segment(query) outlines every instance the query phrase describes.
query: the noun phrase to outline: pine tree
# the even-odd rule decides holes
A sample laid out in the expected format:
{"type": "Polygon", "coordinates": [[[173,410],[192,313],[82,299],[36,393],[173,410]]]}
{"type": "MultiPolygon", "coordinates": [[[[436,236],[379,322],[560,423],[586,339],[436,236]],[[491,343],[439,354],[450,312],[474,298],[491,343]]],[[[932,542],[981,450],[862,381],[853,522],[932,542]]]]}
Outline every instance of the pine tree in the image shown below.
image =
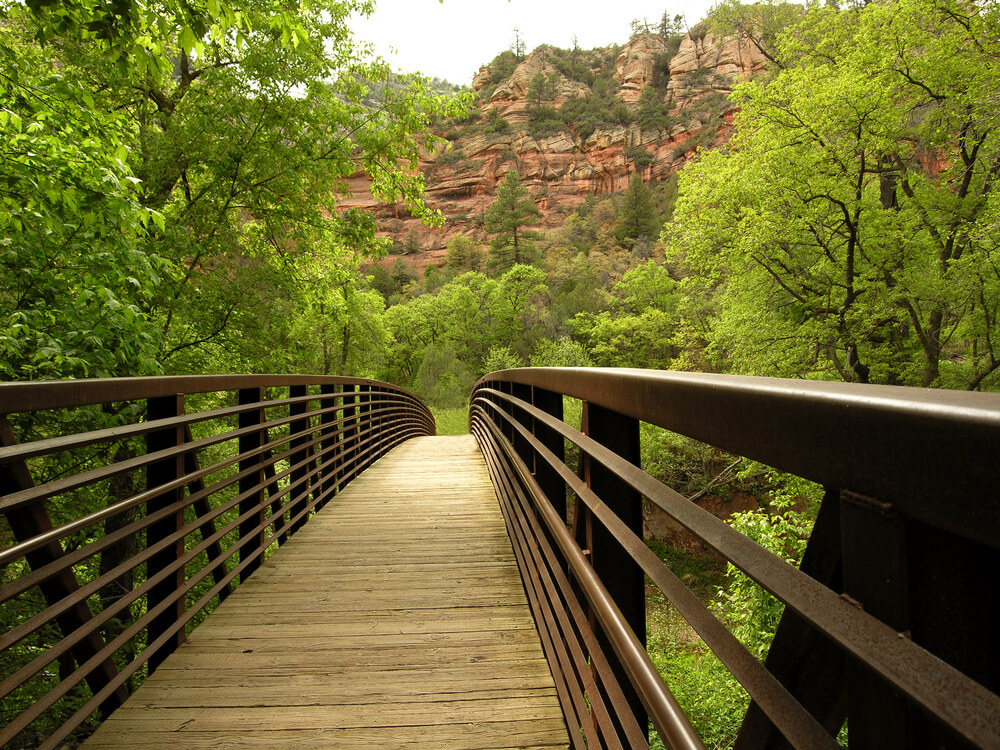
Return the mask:
{"type": "Polygon", "coordinates": [[[618,216],[616,231],[617,240],[630,250],[642,237],[649,241],[655,239],[659,232],[660,226],[649,189],[638,173],[634,173],[627,188],[622,195],[618,216]]]}
{"type": "Polygon", "coordinates": [[[485,228],[488,233],[496,235],[491,242],[489,262],[491,269],[502,272],[517,264],[530,264],[535,259],[534,248],[532,241],[538,237],[538,233],[524,229],[537,223],[541,215],[527,189],[520,184],[519,176],[516,171],[510,171],[498,187],[497,199],[486,211],[484,217],[485,228]]]}

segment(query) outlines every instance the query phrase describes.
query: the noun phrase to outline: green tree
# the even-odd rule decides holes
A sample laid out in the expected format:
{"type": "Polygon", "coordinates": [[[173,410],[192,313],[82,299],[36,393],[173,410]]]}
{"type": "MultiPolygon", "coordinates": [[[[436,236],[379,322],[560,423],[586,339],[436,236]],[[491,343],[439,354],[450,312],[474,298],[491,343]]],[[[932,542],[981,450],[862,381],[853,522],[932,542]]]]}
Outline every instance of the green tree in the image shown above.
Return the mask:
{"type": "Polygon", "coordinates": [[[505,177],[498,188],[496,201],[485,211],[484,220],[486,231],[496,236],[491,240],[489,267],[497,272],[503,272],[518,264],[534,262],[535,258],[535,249],[532,241],[538,237],[537,233],[525,228],[536,224],[540,219],[541,213],[525,187],[521,185],[517,171],[510,171],[505,177]]]}
{"type": "Polygon", "coordinates": [[[484,254],[480,245],[473,239],[464,235],[455,235],[448,241],[445,259],[446,267],[452,272],[479,271],[482,267],[484,260],[484,254]]]}
{"type": "Polygon", "coordinates": [[[517,62],[522,62],[525,56],[526,48],[524,40],[519,29],[516,26],[513,30],[514,38],[510,50],[514,55],[517,62]]]}
{"type": "Polygon", "coordinates": [[[717,306],[708,339],[718,361],[739,372],[795,376],[817,375],[855,381],[976,388],[996,383],[1000,334],[996,321],[1000,294],[993,171],[1000,157],[993,84],[998,74],[998,10],[940,0],[903,0],[846,9],[811,8],[792,32],[778,37],[777,52],[785,67],[771,81],[743,83],[735,94],[741,107],[737,134],[726,151],[708,152],[685,173],[673,229],[671,258],[687,264],[695,274],[688,282],[696,295],[710,289],[717,306]]]}
{"type": "Polygon", "coordinates": [[[435,220],[422,201],[422,181],[415,167],[421,149],[431,143],[426,126],[441,103],[418,78],[383,87],[389,69],[364,59],[345,25],[351,13],[370,11],[370,4],[351,0],[291,5],[278,14],[263,0],[241,0],[231,3],[96,4],[88,1],[44,7],[35,15],[20,5],[7,8],[0,48],[4,63],[0,117],[6,126],[27,128],[10,141],[19,157],[2,161],[1,178],[39,196],[38,201],[10,192],[0,213],[0,243],[19,253],[8,257],[8,268],[62,268],[43,285],[9,282],[10,300],[4,300],[4,360],[14,377],[178,371],[191,368],[240,369],[280,366],[281,349],[268,348],[288,331],[273,330],[258,338],[256,306],[270,295],[271,305],[297,306],[296,259],[318,237],[369,255],[379,251],[373,218],[363,212],[336,210],[346,178],[361,169],[370,178],[375,196],[406,201],[415,215],[435,220]],[[32,227],[18,215],[28,209],[32,227]]]}
{"type": "Polygon", "coordinates": [[[420,243],[419,238],[415,231],[411,231],[407,237],[404,247],[404,254],[411,255],[420,253],[423,249],[420,243]]]}
{"type": "Polygon", "coordinates": [[[640,94],[637,120],[642,128],[647,129],[668,130],[673,124],[669,115],[669,108],[664,100],[664,94],[658,91],[652,86],[646,86],[640,94]]]}
{"type": "Polygon", "coordinates": [[[489,373],[503,370],[516,368],[524,366],[524,361],[515,354],[509,347],[502,345],[492,347],[484,363],[483,370],[484,375],[489,373]]]}
{"type": "Polygon", "coordinates": [[[143,207],[136,197],[134,172],[128,163],[130,130],[127,116],[110,105],[106,92],[96,92],[89,86],[85,71],[74,65],[55,66],[30,38],[34,25],[22,8],[13,7],[0,22],[0,131],[3,135],[3,157],[0,161],[0,336],[0,374],[5,379],[22,379],[153,374],[160,372],[155,356],[160,340],[158,328],[146,313],[164,269],[160,257],[139,245],[143,237],[164,219],[160,214],[143,207]]]}
{"type": "Polygon", "coordinates": [[[623,246],[632,249],[640,239],[652,240],[659,234],[660,224],[657,218],[651,192],[638,172],[632,174],[628,187],[621,195],[616,226],[616,237],[623,246]]]}
{"type": "Polygon", "coordinates": [[[554,71],[547,76],[543,71],[538,71],[531,79],[526,95],[527,101],[529,107],[540,107],[543,103],[554,99],[557,93],[557,87],[559,79],[559,73],[554,71]]]}
{"type": "Polygon", "coordinates": [[[397,257],[392,266],[390,272],[391,277],[401,289],[405,289],[407,285],[417,280],[417,274],[401,257],[397,257]]]}

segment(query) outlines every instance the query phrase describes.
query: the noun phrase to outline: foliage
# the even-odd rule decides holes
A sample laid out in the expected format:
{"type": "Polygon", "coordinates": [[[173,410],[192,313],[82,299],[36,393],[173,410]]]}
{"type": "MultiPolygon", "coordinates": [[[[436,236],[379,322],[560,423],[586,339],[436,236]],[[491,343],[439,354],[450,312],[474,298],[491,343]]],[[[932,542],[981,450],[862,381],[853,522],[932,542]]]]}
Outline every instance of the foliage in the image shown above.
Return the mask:
{"type": "Polygon", "coordinates": [[[625,248],[630,249],[642,238],[650,241],[659,234],[660,226],[656,214],[650,190],[638,172],[634,172],[630,179],[628,187],[621,195],[616,232],[617,239],[625,248]]]}
{"type": "Polygon", "coordinates": [[[524,362],[506,345],[495,345],[490,350],[484,362],[483,366],[484,374],[524,366],[524,362]]]}
{"type": "Polygon", "coordinates": [[[516,171],[510,171],[498,187],[496,200],[485,212],[484,225],[487,232],[494,235],[490,245],[489,266],[496,271],[503,272],[516,265],[532,261],[535,257],[534,247],[532,241],[539,235],[525,228],[539,222],[540,212],[526,188],[522,186],[516,171]]]}
{"type": "Polygon", "coordinates": [[[133,171],[128,164],[128,126],[125,116],[104,105],[100,96],[88,89],[85,73],[72,65],[55,70],[38,48],[23,38],[29,33],[28,21],[13,10],[9,21],[0,24],[0,54],[5,62],[0,78],[0,126],[4,135],[4,157],[0,163],[0,307],[0,372],[5,380],[45,378],[154,374],[161,370],[154,357],[159,341],[157,328],[145,313],[163,271],[160,257],[137,246],[148,231],[163,223],[163,216],[139,204],[133,171]]]}
{"type": "Polygon", "coordinates": [[[468,405],[464,404],[458,407],[448,408],[431,406],[431,410],[436,422],[437,435],[461,435],[468,434],[468,405]]]}
{"type": "Polygon", "coordinates": [[[874,4],[846,9],[811,8],[798,25],[778,37],[776,57],[784,67],[768,82],[742,83],[735,94],[741,107],[737,134],[726,151],[709,152],[686,172],[670,238],[673,260],[683,260],[692,271],[691,286],[711,291],[716,309],[709,334],[710,347],[737,372],[844,379],[854,381],[974,388],[995,382],[1000,366],[996,300],[1000,299],[992,172],[1000,147],[995,125],[996,35],[998,16],[996,8],[959,6],[944,0],[906,0],[890,5],[874,4]]]}
{"type": "MultiPolygon", "coordinates": [[[[730,564],[726,573],[726,588],[720,589],[718,605],[720,614],[734,634],[759,661],[765,658],[785,606],[741,571],[730,564]]],[[[773,497],[768,512],[752,511],[733,514],[727,522],[738,531],[777,556],[796,566],[801,560],[815,518],[791,509],[794,498],[773,497]]]]}
{"type": "Polygon", "coordinates": [[[537,106],[528,110],[528,132],[535,139],[546,137],[568,129],[567,125],[559,111],[547,106],[537,106]]]}
{"type": "Polygon", "coordinates": [[[414,377],[413,390],[427,404],[438,407],[454,409],[460,407],[466,400],[476,378],[459,360],[453,348],[448,343],[432,343],[426,350],[414,377]]]}
{"type": "Polygon", "coordinates": [[[642,90],[639,99],[639,107],[637,115],[637,122],[645,129],[669,130],[673,124],[669,112],[669,108],[665,102],[663,94],[658,92],[654,86],[648,86],[642,90]]]}
{"type": "Polygon", "coordinates": [[[622,101],[613,95],[613,87],[609,79],[602,89],[601,81],[595,81],[594,93],[585,97],[568,99],[559,110],[563,120],[580,139],[585,140],[597,129],[630,125],[635,119],[635,115],[622,101]]]}
{"type": "MultiPolygon", "coordinates": [[[[675,696],[708,747],[725,748],[732,746],[749,702],[747,694],[717,658],[657,592],[651,598],[649,652],[675,696]]],[[[726,522],[765,548],[793,565],[799,565],[813,522],[821,489],[817,486],[751,462],[734,480],[746,487],[758,486],[766,509],[733,514],[726,522]]],[[[716,614],[757,659],[765,658],[783,609],[781,604],[747,576],[730,564],[721,578],[703,559],[693,572],[688,557],[653,544],[653,548],[676,574],[684,579],[700,598],[710,599],[714,592],[716,614]]]]}
{"type": "Polygon", "coordinates": [[[491,61],[488,66],[490,73],[490,78],[492,83],[498,83],[508,79],[511,75],[519,62],[515,53],[511,50],[504,50],[491,61]]]}
{"type": "Polygon", "coordinates": [[[591,359],[581,344],[565,335],[556,340],[546,339],[541,340],[532,354],[529,363],[533,367],[587,367],[592,365],[591,359]]]}
{"type": "Polygon", "coordinates": [[[420,150],[436,142],[426,131],[432,117],[462,109],[434,96],[422,79],[391,77],[384,64],[368,62],[345,26],[349,13],[370,11],[370,3],[330,0],[316,4],[289,5],[279,13],[262,0],[215,3],[81,3],[8,5],[0,32],[0,116],[10,157],[4,159],[0,178],[12,188],[0,197],[1,297],[3,308],[0,361],[8,378],[143,374],[160,371],[241,370],[297,366],[287,358],[289,329],[283,315],[265,318],[257,311],[271,307],[285,313],[295,309],[300,282],[297,260],[316,241],[371,254],[380,252],[372,217],[359,211],[335,211],[347,177],[364,171],[377,198],[405,201],[413,214],[436,221],[422,201],[422,181],[415,168],[420,150]]]}
{"type": "Polygon", "coordinates": [[[445,263],[448,269],[453,272],[480,271],[484,264],[484,253],[481,246],[471,238],[463,235],[456,235],[448,241],[445,263]]]}
{"type": "Polygon", "coordinates": [[[665,268],[649,260],[645,265],[628,271],[614,289],[619,308],[614,313],[606,311],[595,314],[579,314],[573,324],[576,333],[587,345],[588,352],[596,365],[659,368],[667,369],[676,355],[672,332],[676,323],[677,295],[674,282],[665,268]]]}
{"type": "Polygon", "coordinates": [[[505,118],[500,115],[498,110],[492,109],[487,116],[484,126],[485,132],[492,134],[503,134],[509,132],[511,128],[510,124],[505,118]]]}
{"type": "Polygon", "coordinates": [[[640,171],[645,169],[655,162],[655,155],[644,148],[640,146],[629,146],[624,149],[624,155],[627,160],[631,162],[636,170],[640,171]]]}
{"type": "Polygon", "coordinates": [[[537,107],[541,106],[543,102],[552,100],[556,96],[559,79],[559,73],[554,71],[548,75],[541,71],[534,75],[529,83],[529,87],[526,94],[528,107],[537,107]]]}

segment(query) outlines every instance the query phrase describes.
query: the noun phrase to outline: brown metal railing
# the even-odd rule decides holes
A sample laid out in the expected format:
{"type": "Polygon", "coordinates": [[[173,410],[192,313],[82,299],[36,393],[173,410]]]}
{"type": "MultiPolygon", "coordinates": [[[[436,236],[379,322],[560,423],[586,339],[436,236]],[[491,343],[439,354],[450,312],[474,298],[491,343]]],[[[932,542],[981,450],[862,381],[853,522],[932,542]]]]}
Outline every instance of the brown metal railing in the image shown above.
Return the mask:
{"type": "Polygon", "coordinates": [[[0,384],[0,542],[0,602],[3,608],[0,650],[1,747],[56,747],[91,715],[106,715],[120,705],[144,674],[155,669],[193,626],[359,473],[400,441],[435,432],[433,416],[415,396],[390,384],[360,379],[308,376],[207,376],[0,384]]]}
{"type": "Polygon", "coordinates": [[[752,701],[736,742],[736,748],[832,748],[846,719],[851,748],[1000,747],[1000,641],[992,612],[1000,552],[1000,498],[995,477],[1000,460],[1000,395],[635,370],[529,368],[489,374],[475,385],[469,421],[490,468],[576,748],[647,746],[647,716],[668,747],[691,748],[703,746],[645,651],[645,580],[658,587],[747,691],[752,701]],[[639,468],[639,421],[650,423],[823,484],[824,499],[800,569],[787,564],[639,468]],[[641,498],[651,502],[783,602],[786,609],[765,662],[759,662],[643,542],[641,498]],[[563,396],[584,402],[581,431],[563,421],[563,396]],[[578,473],[565,464],[566,441],[580,449],[578,473]],[[568,520],[567,488],[576,508],[568,520]]]}

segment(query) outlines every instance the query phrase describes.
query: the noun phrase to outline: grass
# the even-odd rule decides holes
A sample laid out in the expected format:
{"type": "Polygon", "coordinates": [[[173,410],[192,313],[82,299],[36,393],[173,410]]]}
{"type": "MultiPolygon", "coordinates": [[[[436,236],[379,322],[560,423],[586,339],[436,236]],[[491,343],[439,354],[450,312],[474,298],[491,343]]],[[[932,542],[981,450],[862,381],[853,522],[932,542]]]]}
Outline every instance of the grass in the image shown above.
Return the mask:
{"type": "Polygon", "coordinates": [[[438,435],[463,435],[468,433],[468,406],[453,408],[448,408],[430,407],[436,422],[438,435]]]}

